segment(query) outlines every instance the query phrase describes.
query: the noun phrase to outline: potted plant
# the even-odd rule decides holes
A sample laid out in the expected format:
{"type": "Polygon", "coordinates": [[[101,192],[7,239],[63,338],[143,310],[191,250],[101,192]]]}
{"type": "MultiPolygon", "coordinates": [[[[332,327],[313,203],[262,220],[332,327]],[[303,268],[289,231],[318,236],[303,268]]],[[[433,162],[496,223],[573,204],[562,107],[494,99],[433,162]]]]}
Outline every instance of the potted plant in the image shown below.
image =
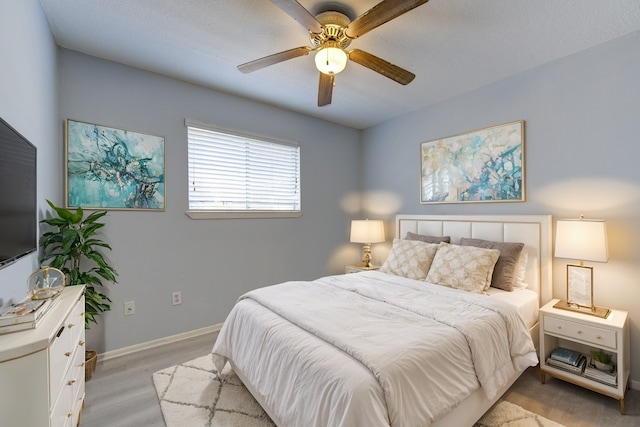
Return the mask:
{"type": "Polygon", "coordinates": [[[611,372],[613,368],[611,361],[611,355],[600,350],[596,351],[591,351],[591,357],[593,357],[596,368],[603,371],[611,372]]]}
{"type": "MultiPolygon", "coordinates": [[[[46,200],[50,207],[55,211],[56,215],[39,221],[53,227],[55,231],[48,231],[41,236],[42,255],[40,262],[60,270],[65,274],[67,281],[67,286],[85,285],[85,328],[89,330],[91,322],[97,323],[96,316],[105,311],[109,311],[111,300],[100,290],[104,286],[103,281],[117,283],[115,269],[107,263],[101,251],[105,249],[111,250],[110,246],[98,237],[98,232],[105,224],[98,220],[108,213],[103,210],[96,211],[85,217],[84,211],[79,207],[74,211],[56,206],[50,200],[46,200]]],[[[97,353],[91,350],[87,350],[85,356],[90,368],[86,376],[90,378],[91,368],[95,368],[97,353]]]]}

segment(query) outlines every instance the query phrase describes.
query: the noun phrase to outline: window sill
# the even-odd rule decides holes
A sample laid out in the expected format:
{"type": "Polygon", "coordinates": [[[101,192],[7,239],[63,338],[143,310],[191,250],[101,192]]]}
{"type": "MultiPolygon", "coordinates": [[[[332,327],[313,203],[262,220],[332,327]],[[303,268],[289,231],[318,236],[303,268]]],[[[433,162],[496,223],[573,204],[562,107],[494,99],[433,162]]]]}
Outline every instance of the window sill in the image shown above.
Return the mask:
{"type": "Polygon", "coordinates": [[[196,220],[219,219],[230,219],[253,218],[296,218],[302,216],[302,211],[187,211],[186,214],[190,219],[196,220]]]}

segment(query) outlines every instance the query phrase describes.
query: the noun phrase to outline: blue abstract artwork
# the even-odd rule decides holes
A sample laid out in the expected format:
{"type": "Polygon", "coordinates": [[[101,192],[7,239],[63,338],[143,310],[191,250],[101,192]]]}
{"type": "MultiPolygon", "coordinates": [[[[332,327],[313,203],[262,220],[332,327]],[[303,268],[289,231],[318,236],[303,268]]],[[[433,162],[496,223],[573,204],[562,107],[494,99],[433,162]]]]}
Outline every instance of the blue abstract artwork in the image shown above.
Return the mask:
{"type": "Polygon", "coordinates": [[[524,121],[517,121],[440,139],[421,143],[421,203],[448,203],[504,201],[524,201],[524,121]]]}
{"type": "Polygon", "coordinates": [[[68,119],[66,123],[66,207],[77,207],[103,209],[165,210],[165,169],[164,138],[156,136],[76,121],[68,119]]]}

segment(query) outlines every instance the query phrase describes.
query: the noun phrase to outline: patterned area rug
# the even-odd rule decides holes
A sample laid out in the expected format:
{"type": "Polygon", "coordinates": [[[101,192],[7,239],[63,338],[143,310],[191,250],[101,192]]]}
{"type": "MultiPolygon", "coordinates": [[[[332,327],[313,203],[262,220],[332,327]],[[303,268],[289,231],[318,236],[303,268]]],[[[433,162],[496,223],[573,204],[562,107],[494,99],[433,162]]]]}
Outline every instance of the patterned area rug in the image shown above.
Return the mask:
{"type": "MultiPolygon", "coordinates": [[[[210,354],[187,362],[161,370],[153,374],[153,381],[167,427],[263,427],[275,425],[251,395],[228,365],[223,370],[218,381],[210,354]]],[[[501,401],[479,420],[475,427],[563,427],[563,426],[506,401],[501,401]]]]}

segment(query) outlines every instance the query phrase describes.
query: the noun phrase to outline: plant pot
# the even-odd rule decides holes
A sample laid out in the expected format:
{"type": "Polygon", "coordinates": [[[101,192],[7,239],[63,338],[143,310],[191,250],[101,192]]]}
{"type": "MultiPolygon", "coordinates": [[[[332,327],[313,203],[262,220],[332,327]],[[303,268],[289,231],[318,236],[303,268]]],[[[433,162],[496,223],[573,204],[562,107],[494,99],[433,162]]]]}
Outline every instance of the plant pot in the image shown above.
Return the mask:
{"type": "Polygon", "coordinates": [[[609,363],[603,363],[596,360],[594,360],[594,363],[597,369],[602,371],[611,372],[613,368],[613,365],[609,363]]]}
{"type": "Polygon", "coordinates": [[[97,352],[93,350],[85,350],[85,381],[89,381],[94,370],[95,371],[97,360],[97,352]]]}

